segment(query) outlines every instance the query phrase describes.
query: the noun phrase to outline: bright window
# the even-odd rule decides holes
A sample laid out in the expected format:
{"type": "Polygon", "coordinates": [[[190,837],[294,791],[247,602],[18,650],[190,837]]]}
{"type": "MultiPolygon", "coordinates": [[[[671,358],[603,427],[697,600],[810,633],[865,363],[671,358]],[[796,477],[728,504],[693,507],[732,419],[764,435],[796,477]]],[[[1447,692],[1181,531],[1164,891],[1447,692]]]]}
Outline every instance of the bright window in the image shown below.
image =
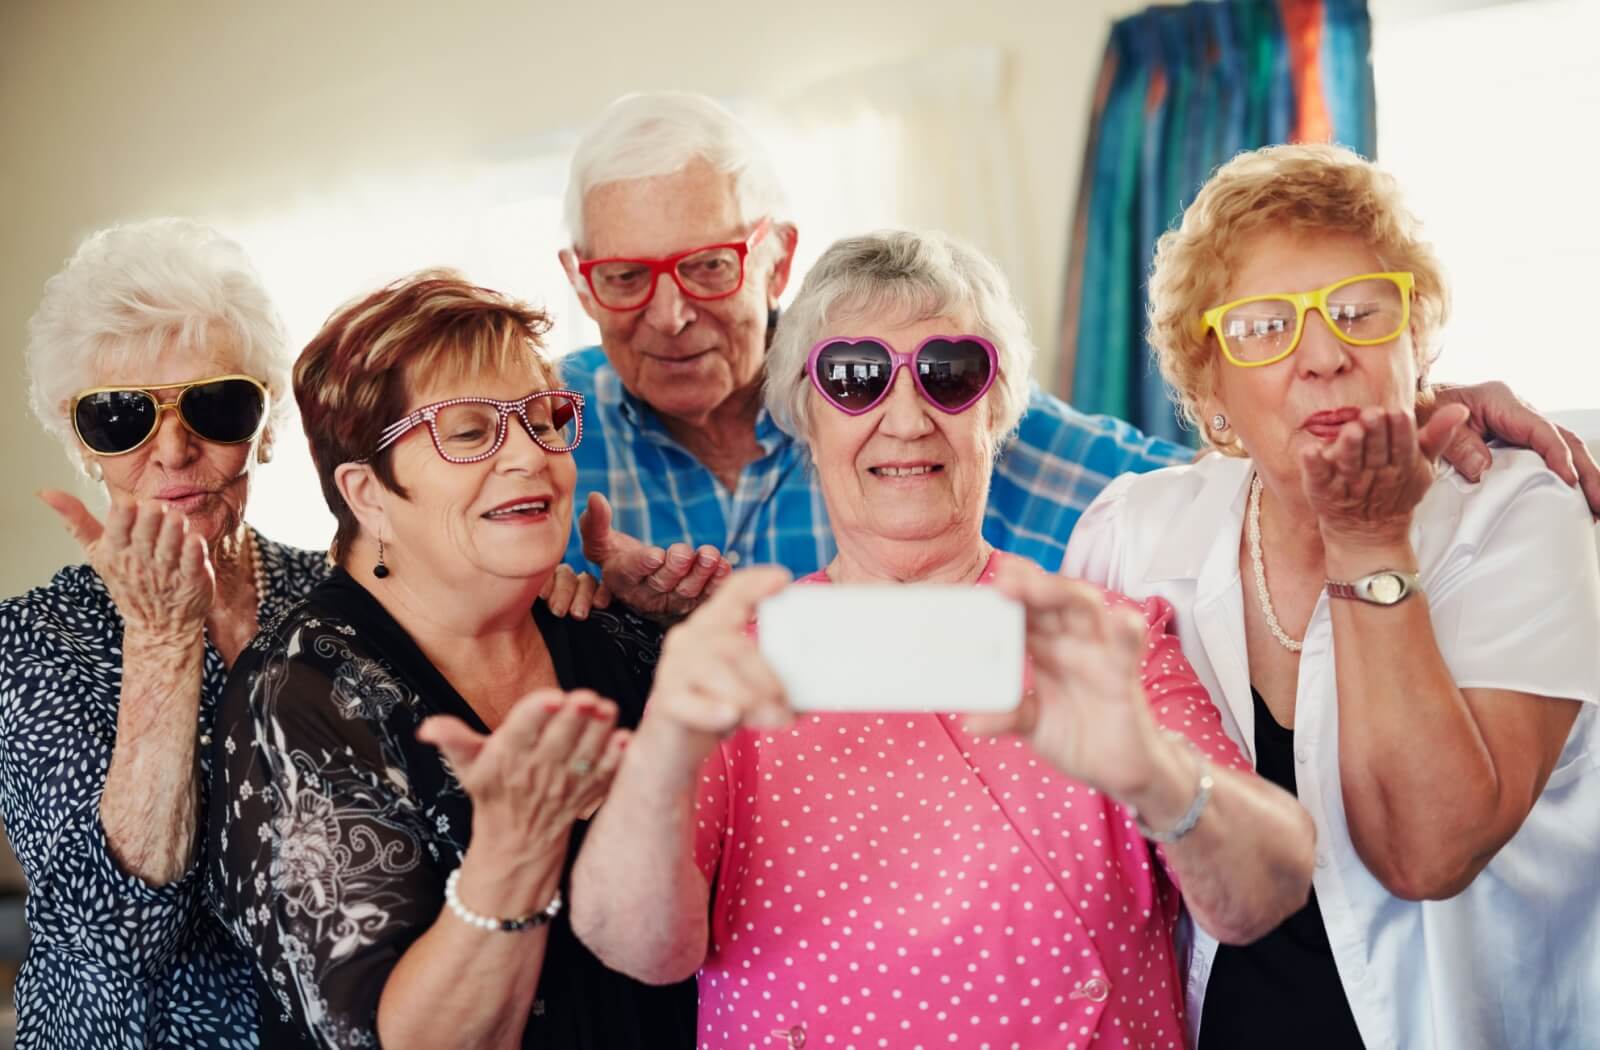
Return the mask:
{"type": "Polygon", "coordinates": [[[1594,203],[1597,181],[1596,129],[1600,129],[1600,74],[1596,73],[1594,42],[1600,35],[1600,7],[1584,0],[1528,0],[1449,14],[1385,19],[1380,5],[1374,35],[1380,162],[1397,176],[1450,273],[1454,312],[1433,377],[1449,381],[1505,380],[1525,398],[1544,410],[1600,409],[1600,330],[1592,321],[1600,290],[1600,213],[1594,203]]]}

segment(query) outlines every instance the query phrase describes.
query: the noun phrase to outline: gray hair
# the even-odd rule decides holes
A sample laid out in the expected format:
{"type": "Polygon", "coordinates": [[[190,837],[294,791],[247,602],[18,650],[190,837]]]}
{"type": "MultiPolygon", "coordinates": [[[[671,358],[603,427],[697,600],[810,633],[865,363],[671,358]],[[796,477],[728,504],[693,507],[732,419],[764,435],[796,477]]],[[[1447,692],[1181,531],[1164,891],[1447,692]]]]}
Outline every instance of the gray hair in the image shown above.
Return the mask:
{"type": "Polygon", "coordinates": [[[966,242],[944,233],[885,230],[839,240],[829,247],[810,270],[795,299],[780,319],[767,359],[764,393],[766,407],[780,428],[805,441],[810,441],[810,382],[805,373],[809,351],[830,325],[842,319],[884,318],[908,324],[941,316],[971,316],[975,333],[996,346],[999,373],[986,398],[991,407],[990,454],[995,454],[1023,415],[1028,400],[1035,349],[1026,322],[1001,271],[991,259],[966,242]]]}
{"type": "Polygon", "coordinates": [[[68,412],[74,394],[101,384],[95,373],[109,356],[153,361],[171,346],[203,346],[209,327],[223,326],[234,334],[241,349],[238,369],[263,381],[269,390],[272,422],[280,422],[288,413],[290,367],[283,324],[257,274],[239,245],[207,226],[186,219],[164,218],[108,227],[86,238],[61,270],[46,282],[42,301],[29,322],[25,355],[31,407],[45,429],[62,441],[75,463],[81,461],[68,412]]]}
{"type": "Polygon", "coordinates": [[[583,202],[589,191],[599,185],[674,174],[699,157],[719,171],[733,175],[742,223],[751,224],[764,217],[785,220],[788,205],[771,156],[745,125],[712,99],[695,93],[663,91],[625,95],[613,102],[580,140],[572,158],[564,204],[565,221],[574,246],[581,251],[585,245],[583,202]]]}

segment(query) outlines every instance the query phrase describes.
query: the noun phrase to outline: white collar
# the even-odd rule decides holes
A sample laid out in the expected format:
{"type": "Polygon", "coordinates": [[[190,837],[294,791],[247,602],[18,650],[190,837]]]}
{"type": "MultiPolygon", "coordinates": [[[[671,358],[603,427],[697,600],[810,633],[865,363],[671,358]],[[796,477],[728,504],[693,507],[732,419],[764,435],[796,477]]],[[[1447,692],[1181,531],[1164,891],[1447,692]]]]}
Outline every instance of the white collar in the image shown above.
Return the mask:
{"type": "Polygon", "coordinates": [[[1205,457],[1189,469],[1193,495],[1189,504],[1171,509],[1172,516],[1145,569],[1144,583],[1157,593],[1162,582],[1193,581],[1195,586],[1190,629],[1198,636],[1187,642],[1205,651],[1221,695],[1212,697],[1224,714],[1224,724],[1254,764],[1254,713],[1244,631],[1243,590],[1239,567],[1239,553],[1250,480],[1255,469],[1252,460],[1218,455],[1205,457]]]}
{"type": "Polygon", "coordinates": [[[1236,573],[1239,539],[1242,533],[1249,482],[1254,469],[1252,460],[1215,454],[1202,459],[1193,466],[1197,491],[1192,502],[1175,515],[1168,532],[1144,571],[1147,582],[1187,579],[1200,581],[1198,596],[1203,600],[1217,593],[1213,585],[1230,586],[1236,573]]]}

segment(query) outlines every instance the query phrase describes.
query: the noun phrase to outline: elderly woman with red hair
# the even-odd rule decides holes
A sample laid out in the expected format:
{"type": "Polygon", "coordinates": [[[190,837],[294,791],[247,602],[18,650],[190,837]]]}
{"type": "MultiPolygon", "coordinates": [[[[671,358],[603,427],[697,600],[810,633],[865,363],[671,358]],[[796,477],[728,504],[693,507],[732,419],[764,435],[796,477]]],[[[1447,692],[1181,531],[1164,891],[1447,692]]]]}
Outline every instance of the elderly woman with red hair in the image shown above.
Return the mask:
{"type": "Polygon", "coordinates": [[[599,609],[584,621],[557,618],[537,597],[564,557],[576,474],[570,453],[582,437],[582,397],[563,389],[541,346],[545,315],[446,273],[425,273],[386,287],[342,309],[309,344],[295,366],[295,390],[326,499],[338,522],[332,577],[257,638],[235,668],[217,715],[208,889],[229,927],[256,957],[266,1046],[655,1048],[690,1045],[694,992],[688,983],[653,989],[606,969],[572,937],[564,907],[566,872],[586,819],[604,797],[652,678],[658,633],[643,621],[599,609]]]}

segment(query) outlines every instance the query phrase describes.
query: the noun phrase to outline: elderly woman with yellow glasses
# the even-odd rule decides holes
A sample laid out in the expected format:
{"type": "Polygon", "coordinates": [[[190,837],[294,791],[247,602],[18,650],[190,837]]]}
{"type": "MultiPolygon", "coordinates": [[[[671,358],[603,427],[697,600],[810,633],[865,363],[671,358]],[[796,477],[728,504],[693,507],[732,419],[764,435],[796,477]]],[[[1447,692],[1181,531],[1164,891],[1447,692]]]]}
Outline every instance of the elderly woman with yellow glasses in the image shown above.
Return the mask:
{"type": "Polygon", "coordinates": [[[1500,449],[1478,485],[1438,466],[1439,453],[1466,417],[1461,407],[1438,408],[1419,423],[1419,392],[1448,311],[1444,274],[1390,177],[1345,149],[1291,145],[1247,153],[1222,166],[1158,249],[1151,285],[1151,338],[1183,409],[1222,456],[1111,484],[1076,527],[1063,569],[1141,598],[1162,596],[1176,608],[1184,652],[1259,773],[1296,793],[1315,821],[1318,843],[1312,900],[1270,934],[1251,945],[1220,947],[1198,929],[1189,975],[1190,1018],[1202,1050],[1266,1047],[1547,1048],[1589,1046],[1600,1027],[1600,916],[1592,880],[1600,862],[1600,645],[1600,592],[1591,519],[1583,498],[1529,452],[1500,449]]]}

